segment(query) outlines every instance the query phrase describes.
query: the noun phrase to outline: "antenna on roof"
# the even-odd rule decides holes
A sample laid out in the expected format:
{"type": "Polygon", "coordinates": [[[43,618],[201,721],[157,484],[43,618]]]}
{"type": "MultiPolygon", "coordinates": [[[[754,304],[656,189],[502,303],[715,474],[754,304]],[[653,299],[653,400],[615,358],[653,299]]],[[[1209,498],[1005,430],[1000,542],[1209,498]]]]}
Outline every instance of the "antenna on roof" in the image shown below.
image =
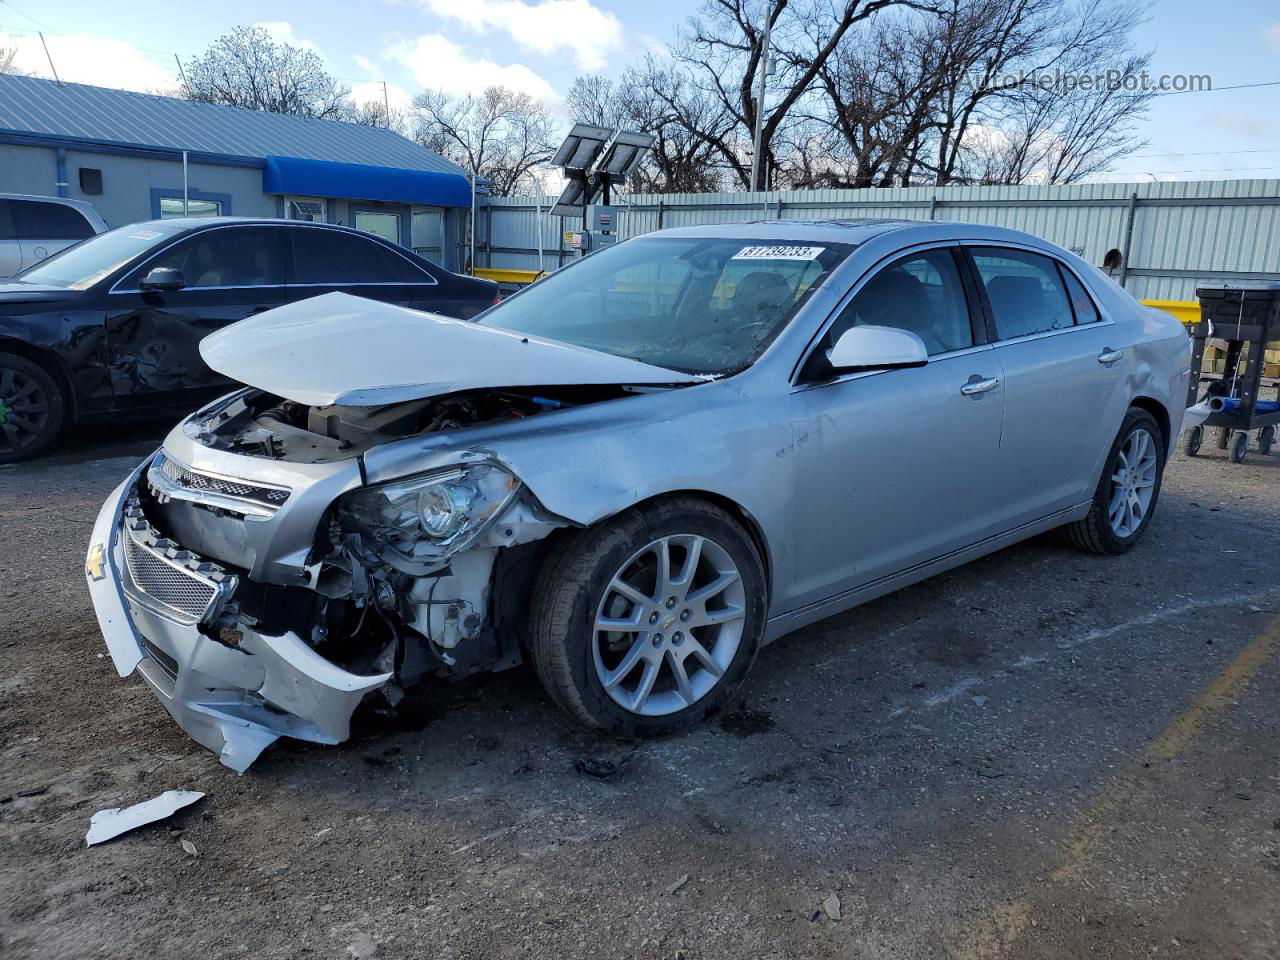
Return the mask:
{"type": "Polygon", "coordinates": [[[55,81],[58,85],[62,85],[44,37],[43,32],[37,32],[40,38],[50,66],[54,76],[55,81]]]}

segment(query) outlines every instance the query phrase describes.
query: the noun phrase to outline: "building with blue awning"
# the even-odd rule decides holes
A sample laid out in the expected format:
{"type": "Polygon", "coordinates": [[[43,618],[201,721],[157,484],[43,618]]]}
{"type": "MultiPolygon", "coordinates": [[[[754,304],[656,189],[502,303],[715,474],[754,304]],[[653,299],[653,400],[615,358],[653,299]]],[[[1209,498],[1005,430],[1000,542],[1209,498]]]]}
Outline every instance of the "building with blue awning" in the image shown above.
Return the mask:
{"type": "Polygon", "coordinates": [[[0,75],[0,192],[70,197],[91,202],[109,226],[182,215],[206,216],[273,216],[338,223],[372,232],[411,248],[453,270],[464,263],[463,243],[473,193],[465,170],[406,138],[383,128],[191,102],[179,99],[29,77],[0,75]]]}

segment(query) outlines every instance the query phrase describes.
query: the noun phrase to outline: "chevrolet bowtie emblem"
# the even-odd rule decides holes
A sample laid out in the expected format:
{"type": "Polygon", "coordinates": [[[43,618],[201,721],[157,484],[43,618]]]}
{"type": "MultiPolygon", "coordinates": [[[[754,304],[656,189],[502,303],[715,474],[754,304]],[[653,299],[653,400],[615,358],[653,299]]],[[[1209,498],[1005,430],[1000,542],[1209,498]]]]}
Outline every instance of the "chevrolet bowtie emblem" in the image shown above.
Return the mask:
{"type": "Polygon", "coordinates": [[[105,576],[106,564],[105,549],[102,544],[96,543],[91,546],[86,559],[85,568],[86,574],[92,581],[101,581],[105,576]]]}

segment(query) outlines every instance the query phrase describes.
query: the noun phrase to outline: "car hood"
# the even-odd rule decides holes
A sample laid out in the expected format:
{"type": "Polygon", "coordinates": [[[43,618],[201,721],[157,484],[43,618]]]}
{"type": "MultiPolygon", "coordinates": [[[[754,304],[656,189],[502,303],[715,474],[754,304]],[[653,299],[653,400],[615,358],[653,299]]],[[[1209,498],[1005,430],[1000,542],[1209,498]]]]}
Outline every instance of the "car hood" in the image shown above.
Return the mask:
{"type": "Polygon", "coordinates": [[[212,369],[238,381],[305,405],[378,406],[475,389],[571,385],[688,384],[709,379],[563,343],[333,292],[258,314],[206,337],[200,344],[201,356],[212,369]]]}
{"type": "Polygon", "coordinates": [[[44,303],[68,300],[80,295],[82,291],[57,287],[11,281],[0,281],[0,304],[33,303],[44,303]]]}

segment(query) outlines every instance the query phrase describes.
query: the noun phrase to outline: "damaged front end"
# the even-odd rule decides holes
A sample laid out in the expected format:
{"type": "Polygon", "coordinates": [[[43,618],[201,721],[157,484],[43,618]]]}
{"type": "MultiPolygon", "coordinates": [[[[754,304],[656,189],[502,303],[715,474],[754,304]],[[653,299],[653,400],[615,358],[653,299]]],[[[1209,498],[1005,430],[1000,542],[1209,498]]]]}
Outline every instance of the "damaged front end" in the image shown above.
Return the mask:
{"type": "MultiPolygon", "coordinates": [[[[379,485],[364,484],[362,453],[390,440],[546,413],[589,400],[568,390],[560,399],[504,390],[417,400],[381,407],[310,406],[249,389],[209,406],[174,429],[160,450],[112,494],[97,520],[85,572],[100,625],[119,675],[138,670],[179,725],[239,772],[281,735],[329,745],[348,738],[352,714],[363,701],[394,709],[405,689],[432,674],[450,678],[519,664],[524,599],[547,535],[571,523],[544,510],[513,473],[489,453],[460,444],[455,463],[379,485]]],[[[596,388],[595,400],[618,395],[619,390],[596,388]]]]}

